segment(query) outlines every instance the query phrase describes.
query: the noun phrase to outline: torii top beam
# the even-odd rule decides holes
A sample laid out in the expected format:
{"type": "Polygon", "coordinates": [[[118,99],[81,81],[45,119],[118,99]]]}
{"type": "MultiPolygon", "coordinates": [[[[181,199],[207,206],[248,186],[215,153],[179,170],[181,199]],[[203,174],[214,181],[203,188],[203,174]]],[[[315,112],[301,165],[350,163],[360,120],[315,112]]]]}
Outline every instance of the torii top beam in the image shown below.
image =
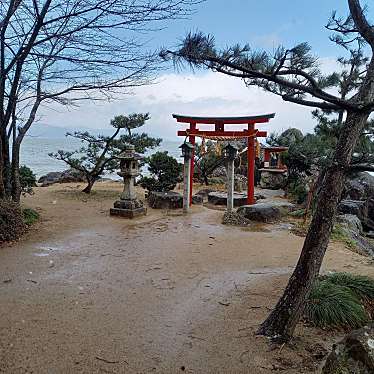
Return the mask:
{"type": "Polygon", "coordinates": [[[192,116],[173,114],[172,116],[179,122],[185,123],[204,124],[215,124],[219,123],[226,124],[247,124],[264,123],[269,122],[270,119],[274,118],[275,113],[266,114],[253,116],[228,117],[208,117],[192,116]]]}

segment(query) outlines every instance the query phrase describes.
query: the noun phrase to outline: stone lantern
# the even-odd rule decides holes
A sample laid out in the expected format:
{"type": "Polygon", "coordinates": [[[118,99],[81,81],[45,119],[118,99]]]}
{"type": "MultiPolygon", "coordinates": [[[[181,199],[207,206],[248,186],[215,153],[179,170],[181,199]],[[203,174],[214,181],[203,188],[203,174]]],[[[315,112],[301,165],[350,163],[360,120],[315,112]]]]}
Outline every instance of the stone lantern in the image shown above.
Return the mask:
{"type": "Polygon", "coordinates": [[[124,189],[119,200],[114,203],[114,208],[110,208],[110,214],[127,218],[133,218],[137,216],[146,214],[146,209],[143,205],[143,202],[137,199],[135,189],[135,178],[140,175],[139,168],[139,161],[143,159],[143,157],[135,153],[135,148],[133,145],[129,145],[118,157],[120,161],[120,172],[117,174],[122,177],[124,181],[124,189]]]}
{"type": "Polygon", "coordinates": [[[230,212],[233,210],[234,204],[234,162],[238,152],[238,148],[233,145],[229,144],[225,146],[224,151],[224,156],[226,161],[227,183],[227,211],[230,212]]]}

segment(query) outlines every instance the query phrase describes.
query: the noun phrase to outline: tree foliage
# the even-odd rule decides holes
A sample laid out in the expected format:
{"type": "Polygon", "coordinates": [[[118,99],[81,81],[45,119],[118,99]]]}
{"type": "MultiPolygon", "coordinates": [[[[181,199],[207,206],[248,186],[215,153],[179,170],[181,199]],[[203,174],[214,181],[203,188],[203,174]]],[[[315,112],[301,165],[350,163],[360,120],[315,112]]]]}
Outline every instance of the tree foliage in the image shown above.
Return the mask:
{"type": "Polygon", "coordinates": [[[23,195],[24,194],[32,194],[33,192],[33,187],[36,187],[36,177],[32,170],[28,167],[24,165],[19,168],[20,180],[23,195]]]}
{"type": "Polygon", "coordinates": [[[114,133],[110,136],[102,135],[93,135],[88,132],[81,132],[67,133],[68,136],[78,139],[84,144],[81,148],[74,151],[69,151],[59,150],[55,153],[51,153],[50,156],[58,160],[63,161],[72,168],[81,172],[85,175],[88,184],[82,192],[90,193],[95,182],[106,172],[114,172],[118,167],[118,155],[125,149],[126,145],[131,144],[135,146],[135,150],[142,153],[149,149],[155,148],[161,143],[161,139],[153,138],[144,133],[137,133],[132,131],[144,125],[149,118],[149,114],[131,114],[127,116],[117,116],[111,121],[111,125],[114,129],[114,133]],[[127,132],[120,136],[121,131],[127,132]]]}
{"type": "Polygon", "coordinates": [[[19,201],[20,187],[18,170],[21,143],[34,122],[38,120],[38,112],[43,105],[54,108],[58,105],[74,107],[83,100],[107,100],[129,92],[133,87],[151,83],[158,68],[158,55],[148,51],[146,45],[149,34],[165,26],[167,21],[188,15],[198,0],[133,0],[129,1],[117,0],[6,0],[0,2],[0,197],[19,201]]]}
{"type": "Polygon", "coordinates": [[[173,157],[169,155],[167,151],[162,152],[157,152],[145,159],[146,164],[148,165],[148,169],[151,175],[152,176],[145,176],[141,179],[139,183],[141,186],[149,191],[159,191],[164,192],[172,190],[176,187],[177,183],[181,181],[182,165],[173,157]]]}
{"type": "Polygon", "coordinates": [[[194,177],[198,178],[202,182],[206,184],[204,185],[209,185],[209,178],[212,174],[219,166],[223,165],[224,161],[223,157],[217,151],[214,142],[208,141],[203,151],[202,147],[195,147],[194,172],[194,177]]]}

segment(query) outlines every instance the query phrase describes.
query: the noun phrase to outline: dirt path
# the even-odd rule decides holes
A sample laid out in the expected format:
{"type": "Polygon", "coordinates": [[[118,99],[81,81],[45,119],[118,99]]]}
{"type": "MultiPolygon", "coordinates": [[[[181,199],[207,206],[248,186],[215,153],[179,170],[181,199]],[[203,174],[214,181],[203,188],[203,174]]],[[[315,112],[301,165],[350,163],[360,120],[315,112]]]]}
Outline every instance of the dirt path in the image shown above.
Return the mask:
{"type": "MultiPolygon", "coordinates": [[[[270,351],[266,339],[254,335],[256,328],[276,301],[284,286],[300,251],[302,239],[275,227],[268,227],[266,231],[254,231],[219,225],[222,213],[201,207],[188,216],[153,212],[147,217],[134,222],[109,217],[107,211],[113,200],[113,193],[103,193],[104,189],[119,190],[118,186],[102,185],[96,198],[85,200],[72,198],[74,186],[39,189],[34,197],[27,199],[28,206],[41,207],[44,219],[37,230],[30,233],[18,244],[0,249],[0,373],[179,373],[272,373],[276,370],[292,373],[311,373],[319,362],[313,355],[323,346],[328,347],[334,338],[313,329],[299,326],[297,345],[270,351]]],[[[329,249],[325,265],[327,270],[344,270],[374,275],[369,260],[335,244],[329,249]]]]}

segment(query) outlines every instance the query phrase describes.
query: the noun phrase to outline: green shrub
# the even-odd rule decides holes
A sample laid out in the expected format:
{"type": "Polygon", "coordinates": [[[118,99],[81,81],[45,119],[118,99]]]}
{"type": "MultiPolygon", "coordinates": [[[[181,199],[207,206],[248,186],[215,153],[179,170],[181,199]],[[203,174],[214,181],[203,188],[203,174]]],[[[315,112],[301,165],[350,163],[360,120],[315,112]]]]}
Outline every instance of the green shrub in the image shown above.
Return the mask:
{"type": "Polygon", "coordinates": [[[39,220],[40,216],[39,213],[34,210],[30,208],[26,208],[24,209],[23,210],[23,216],[25,224],[29,226],[35,223],[39,220]]]}
{"type": "Polygon", "coordinates": [[[374,279],[364,276],[356,275],[345,273],[334,273],[329,275],[319,277],[313,286],[307,302],[305,313],[307,319],[314,325],[320,327],[340,327],[359,328],[369,321],[372,312],[371,308],[374,300],[374,279]]]}
{"type": "Polygon", "coordinates": [[[8,241],[16,240],[25,232],[26,228],[22,211],[19,205],[5,200],[0,200],[0,243],[8,241]]]}
{"type": "Polygon", "coordinates": [[[138,182],[142,187],[150,191],[169,191],[174,189],[177,183],[181,181],[181,177],[182,167],[174,157],[168,155],[167,151],[163,152],[157,152],[152,155],[145,160],[148,165],[148,168],[151,174],[151,177],[144,177],[138,182]]]}
{"type": "Polygon", "coordinates": [[[297,204],[302,204],[306,202],[308,194],[308,192],[304,183],[298,181],[296,182],[290,183],[287,188],[287,192],[290,197],[294,200],[295,200],[297,204]]]}
{"type": "Polygon", "coordinates": [[[24,194],[32,194],[33,192],[33,187],[36,187],[36,177],[32,170],[26,166],[24,165],[19,168],[20,178],[20,180],[22,192],[24,194]]]}

